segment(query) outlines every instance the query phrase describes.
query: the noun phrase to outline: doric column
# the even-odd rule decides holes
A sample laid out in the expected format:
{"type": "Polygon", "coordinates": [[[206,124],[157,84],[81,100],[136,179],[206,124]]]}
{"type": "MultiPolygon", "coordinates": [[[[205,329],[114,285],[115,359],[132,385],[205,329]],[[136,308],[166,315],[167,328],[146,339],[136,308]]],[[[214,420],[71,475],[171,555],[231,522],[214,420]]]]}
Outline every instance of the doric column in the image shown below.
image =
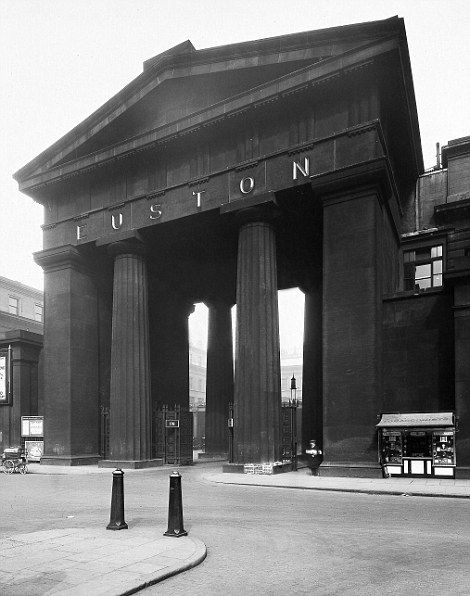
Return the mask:
{"type": "Polygon", "coordinates": [[[280,418],[281,403],[279,334],[275,232],[271,223],[266,219],[269,212],[253,209],[239,213],[244,218],[239,232],[237,278],[237,328],[234,415],[234,464],[280,461],[281,453],[280,418]]]}
{"type": "Polygon", "coordinates": [[[110,395],[110,466],[118,462],[120,466],[139,467],[150,458],[150,391],[147,272],[143,251],[143,245],[136,241],[123,241],[110,245],[109,252],[115,257],[114,266],[110,395]]]}
{"type": "Polygon", "coordinates": [[[231,305],[225,302],[215,300],[206,303],[209,309],[206,384],[205,442],[207,455],[225,454],[228,450],[228,434],[227,430],[228,404],[233,401],[233,354],[231,305]]]}
{"type": "Polygon", "coordinates": [[[99,435],[98,358],[97,291],[89,268],[90,262],[73,246],[68,245],[35,253],[35,261],[44,268],[45,290],[44,377],[44,427],[45,453],[41,463],[67,465],[96,463],[99,458],[98,439],[99,435]]]}
{"type": "Polygon", "coordinates": [[[173,289],[157,279],[152,282],[150,294],[152,307],[150,318],[151,332],[151,364],[152,386],[152,403],[157,402],[171,406],[176,404],[189,409],[189,340],[188,317],[194,310],[194,303],[175,293],[173,289]]]}
{"type": "Polygon", "coordinates": [[[305,450],[309,445],[309,441],[315,439],[319,447],[323,447],[323,388],[322,359],[322,285],[320,275],[316,281],[313,280],[301,288],[305,295],[304,320],[303,361],[302,394],[302,454],[305,450]]]}

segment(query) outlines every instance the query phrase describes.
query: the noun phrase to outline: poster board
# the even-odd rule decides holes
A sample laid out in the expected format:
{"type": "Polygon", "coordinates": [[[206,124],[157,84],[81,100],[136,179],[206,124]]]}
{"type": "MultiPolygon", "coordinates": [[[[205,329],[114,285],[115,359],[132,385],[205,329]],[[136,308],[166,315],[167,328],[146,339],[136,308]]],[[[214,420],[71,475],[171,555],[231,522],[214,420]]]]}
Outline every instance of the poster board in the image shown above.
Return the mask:
{"type": "Polygon", "coordinates": [[[44,425],[44,416],[21,416],[21,436],[26,438],[31,437],[43,437],[44,435],[43,425],[44,425]]]}
{"type": "Polygon", "coordinates": [[[0,352],[0,405],[11,405],[12,401],[11,381],[11,359],[10,355],[11,351],[9,347],[8,349],[1,349],[0,352]]]}
{"type": "Polygon", "coordinates": [[[44,453],[44,441],[30,440],[25,440],[25,449],[27,453],[27,457],[29,461],[39,462],[44,453]]]}

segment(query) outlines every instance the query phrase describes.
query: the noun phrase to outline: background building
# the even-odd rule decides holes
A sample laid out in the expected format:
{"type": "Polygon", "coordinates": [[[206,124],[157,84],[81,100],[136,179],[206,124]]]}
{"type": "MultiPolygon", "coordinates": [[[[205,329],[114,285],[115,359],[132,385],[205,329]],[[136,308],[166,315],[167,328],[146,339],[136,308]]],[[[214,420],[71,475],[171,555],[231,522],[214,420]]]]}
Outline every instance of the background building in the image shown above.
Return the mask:
{"type": "Polygon", "coordinates": [[[44,305],[43,292],[20,283],[0,276],[0,331],[17,330],[24,330],[42,334],[43,332],[43,315],[44,305]]]}
{"type": "MultiPolygon", "coordinates": [[[[7,447],[20,445],[25,440],[21,427],[21,416],[41,416],[43,411],[42,374],[43,312],[44,304],[42,292],[15,281],[0,277],[0,359],[1,369],[0,374],[0,452],[7,447]]],[[[36,439],[41,440],[43,436],[36,434],[36,439]]]]}
{"type": "Polygon", "coordinates": [[[199,449],[204,447],[205,427],[206,389],[207,353],[202,343],[189,342],[189,399],[190,409],[193,413],[193,444],[195,448],[199,449]]]}
{"type": "Polygon", "coordinates": [[[281,365],[281,391],[282,401],[285,402],[294,398],[301,402],[302,400],[302,384],[303,380],[302,367],[302,350],[300,346],[298,347],[293,347],[288,350],[281,351],[281,357],[280,361],[281,365]],[[291,390],[291,381],[293,376],[295,377],[296,385],[295,395],[291,390]]]}

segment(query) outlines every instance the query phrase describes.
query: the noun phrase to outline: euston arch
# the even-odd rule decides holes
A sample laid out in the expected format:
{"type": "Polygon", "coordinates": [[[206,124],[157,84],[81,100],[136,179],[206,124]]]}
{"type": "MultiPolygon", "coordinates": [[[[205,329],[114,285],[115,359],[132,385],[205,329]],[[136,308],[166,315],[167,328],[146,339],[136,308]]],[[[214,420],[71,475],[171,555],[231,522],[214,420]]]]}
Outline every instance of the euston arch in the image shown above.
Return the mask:
{"type": "MultiPolygon", "coordinates": [[[[403,19],[391,19],[196,51],[189,40],[145,62],[142,74],[81,124],[15,174],[21,190],[45,206],[44,249],[34,256],[45,272],[46,309],[44,359],[45,463],[92,463],[136,467],[156,465],[154,412],[159,403],[189,405],[187,318],[195,302],[204,301],[209,307],[206,413],[206,442],[209,453],[226,453],[229,404],[233,402],[233,469],[256,463],[274,464],[282,459],[279,342],[277,290],[298,286],[306,294],[303,359],[302,450],[315,438],[323,453],[321,474],[382,475],[377,455],[377,417],[384,412],[428,412],[433,415],[452,411],[461,416],[452,473],[470,476],[470,385],[464,371],[470,320],[468,299],[470,234],[465,208],[469,189],[457,165],[470,154],[468,138],[450,142],[443,155],[448,169],[424,173],[417,113],[403,19]],[[99,411],[110,408],[109,451],[102,451],[99,411]],[[237,304],[236,354],[234,367],[230,309],[237,304]],[[425,338],[426,358],[421,358],[421,337],[425,338]]],[[[432,463],[414,469],[434,470],[432,463]]]]}

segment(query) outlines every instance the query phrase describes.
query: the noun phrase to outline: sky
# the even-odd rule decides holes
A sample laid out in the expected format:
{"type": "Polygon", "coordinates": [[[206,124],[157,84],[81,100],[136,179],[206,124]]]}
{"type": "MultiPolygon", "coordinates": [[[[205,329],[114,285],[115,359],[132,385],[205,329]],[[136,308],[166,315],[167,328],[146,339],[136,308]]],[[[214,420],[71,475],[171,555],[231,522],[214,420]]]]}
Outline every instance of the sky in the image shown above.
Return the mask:
{"type": "MultiPolygon", "coordinates": [[[[32,253],[41,249],[42,207],[18,191],[12,174],[80,122],[142,72],[142,62],[187,39],[198,49],[261,38],[387,18],[397,15],[405,19],[420,125],[425,168],[435,164],[435,142],[446,144],[449,140],[470,134],[470,53],[469,48],[470,4],[467,0],[294,0],[20,0],[0,0],[0,275],[43,289],[42,270],[33,262],[32,253]]],[[[297,293],[296,307],[292,308],[292,293],[281,296],[281,328],[291,329],[294,323],[289,316],[303,300],[297,293]]]]}

